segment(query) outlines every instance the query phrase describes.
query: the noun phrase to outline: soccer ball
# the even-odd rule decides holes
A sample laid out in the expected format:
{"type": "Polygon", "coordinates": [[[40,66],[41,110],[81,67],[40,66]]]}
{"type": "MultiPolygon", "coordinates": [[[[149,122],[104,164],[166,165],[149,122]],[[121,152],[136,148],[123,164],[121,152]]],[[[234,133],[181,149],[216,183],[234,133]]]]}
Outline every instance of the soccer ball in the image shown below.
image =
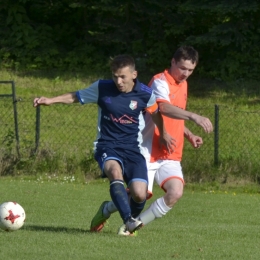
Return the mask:
{"type": "Polygon", "coordinates": [[[0,205],[0,228],[6,231],[14,231],[20,229],[23,225],[26,217],[25,212],[22,206],[15,202],[6,202],[0,205]]]}

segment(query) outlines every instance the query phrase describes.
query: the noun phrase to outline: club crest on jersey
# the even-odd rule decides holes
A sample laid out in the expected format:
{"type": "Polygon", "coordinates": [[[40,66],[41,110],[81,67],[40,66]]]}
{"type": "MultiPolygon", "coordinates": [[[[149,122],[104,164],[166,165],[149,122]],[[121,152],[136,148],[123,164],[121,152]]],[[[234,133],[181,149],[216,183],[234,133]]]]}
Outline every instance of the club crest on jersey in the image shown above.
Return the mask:
{"type": "Polygon", "coordinates": [[[132,99],[129,105],[130,109],[134,110],[135,109],[137,108],[137,101],[134,101],[132,99]]]}

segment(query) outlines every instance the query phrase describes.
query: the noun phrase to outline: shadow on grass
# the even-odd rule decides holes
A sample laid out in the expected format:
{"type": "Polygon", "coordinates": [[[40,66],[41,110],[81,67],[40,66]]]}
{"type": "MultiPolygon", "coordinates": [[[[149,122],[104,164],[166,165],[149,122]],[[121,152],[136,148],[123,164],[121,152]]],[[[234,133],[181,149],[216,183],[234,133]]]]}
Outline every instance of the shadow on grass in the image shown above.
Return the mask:
{"type": "Polygon", "coordinates": [[[29,231],[35,231],[54,232],[58,232],[75,233],[93,233],[89,231],[91,230],[80,229],[78,228],[59,227],[47,226],[31,225],[27,225],[22,228],[29,231]]]}

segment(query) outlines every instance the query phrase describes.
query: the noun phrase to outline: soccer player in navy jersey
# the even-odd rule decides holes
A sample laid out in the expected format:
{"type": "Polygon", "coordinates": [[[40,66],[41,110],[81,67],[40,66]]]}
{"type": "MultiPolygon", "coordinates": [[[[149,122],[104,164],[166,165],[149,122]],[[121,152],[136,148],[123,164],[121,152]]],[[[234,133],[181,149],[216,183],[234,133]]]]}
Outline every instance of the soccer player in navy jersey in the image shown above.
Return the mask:
{"type": "MultiPolygon", "coordinates": [[[[187,79],[193,72],[198,63],[198,53],[192,46],[182,46],[176,52],[171,61],[171,67],[163,72],[154,76],[148,85],[153,89],[159,107],[164,120],[164,125],[167,131],[176,141],[176,145],[173,152],[169,153],[163,148],[158,150],[158,135],[157,130],[148,113],[145,115],[146,123],[143,132],[142,153],[145,157],[147,161],[148,175],[148,198],[152,196],[153,185],[154,181],[164,190],[165,195],[153,202],[148,209],[147,209],[138,216],[132,215],[146,225],[154,220],[163,216],[168,213],[181,197],[183,192],[184,183],[184,179],[181,166],[181,159],[183,146],[185,137],[190,141],[194,148],[199,148],[203,143],[202,138],[194,134],[184,126],[184,120],[191,120],[204,129],[207,134],[213,131],[213,126],[209,119],[191,112],[185,110],[187,100],[187,79]]],[[[106,201],[101,204],[102,212],[102,218],[99,210],[91,221],[101,228],[105,223],[112,213],[116,212],[116,207],[112,201],[106,201]]],[[[125,227],[125,223],[118,229],[118,234],[123,236],[136,235],[136,233],[130,233],[125,227]]]]}
{"type": "MultiPolygon", "coordinates": [[[[133,232],[142,226],[142,222],[132,217],[139,215],[145,205],[148,182],[146,162],[140,150],[140,146],[142,141],[142,131],[145,125],[144,114],[148,112],[159,129],[160,139],[158,146],[164,145],[170,153],[173,149],[174,141],[164,130],[162,117],[158,110],[156,99],[151,89],[138,81],[137,76],[134,59],[128,55],[120,55],[112,59],[110,65],[112,73],[112,80],[99,80],[84,89],[50,98],[42,97],[34,99],[34,107],[41,105],[51,105],[55,103],[62,103],[67,104],[79,102],[82,104],[93,103],[98,104],[98,135],[95,144],[95,158],[101,168],[103,176],[108,178],[110,182],[110,195],[115,206],[118,210],[127,230],[133,232]],[[124,184],[125,181],[130,191],[130,204],[124,184]]],[[[103,223],[108,217],[103,215],[103,208],[105,204],[104,202],[99,209],[98,214],[102,221],[99,220],[100,225],[93,221],[91,223],[90,231],[100,231],[103,227],[103,223]]]]}

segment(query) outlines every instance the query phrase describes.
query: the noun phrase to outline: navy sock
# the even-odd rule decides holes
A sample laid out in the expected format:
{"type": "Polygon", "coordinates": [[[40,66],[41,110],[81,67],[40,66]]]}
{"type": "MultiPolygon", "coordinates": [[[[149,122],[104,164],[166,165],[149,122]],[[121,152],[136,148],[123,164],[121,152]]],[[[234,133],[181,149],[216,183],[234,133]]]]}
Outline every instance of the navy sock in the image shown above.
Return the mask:
{"type": "Polygon", "coordinates": [[[142,202],[138,203],[134,201],[132,197],[130,199],[130,206],[132,214],[132,217],[136,218],[140,214],[144,207],[146,202],[146,200],[145,200],[142,202]]]}
{"type": "Polygon", "coordinates": [[[110,193],[112,200],[117,208],[124,223],[128,222],[127,221],[131,216],[131,209],[129,205],[128,199],[128,195],[127,194],[124,186],[124,182],[120,180],[114,180],[110,182],[110,193]]]}

